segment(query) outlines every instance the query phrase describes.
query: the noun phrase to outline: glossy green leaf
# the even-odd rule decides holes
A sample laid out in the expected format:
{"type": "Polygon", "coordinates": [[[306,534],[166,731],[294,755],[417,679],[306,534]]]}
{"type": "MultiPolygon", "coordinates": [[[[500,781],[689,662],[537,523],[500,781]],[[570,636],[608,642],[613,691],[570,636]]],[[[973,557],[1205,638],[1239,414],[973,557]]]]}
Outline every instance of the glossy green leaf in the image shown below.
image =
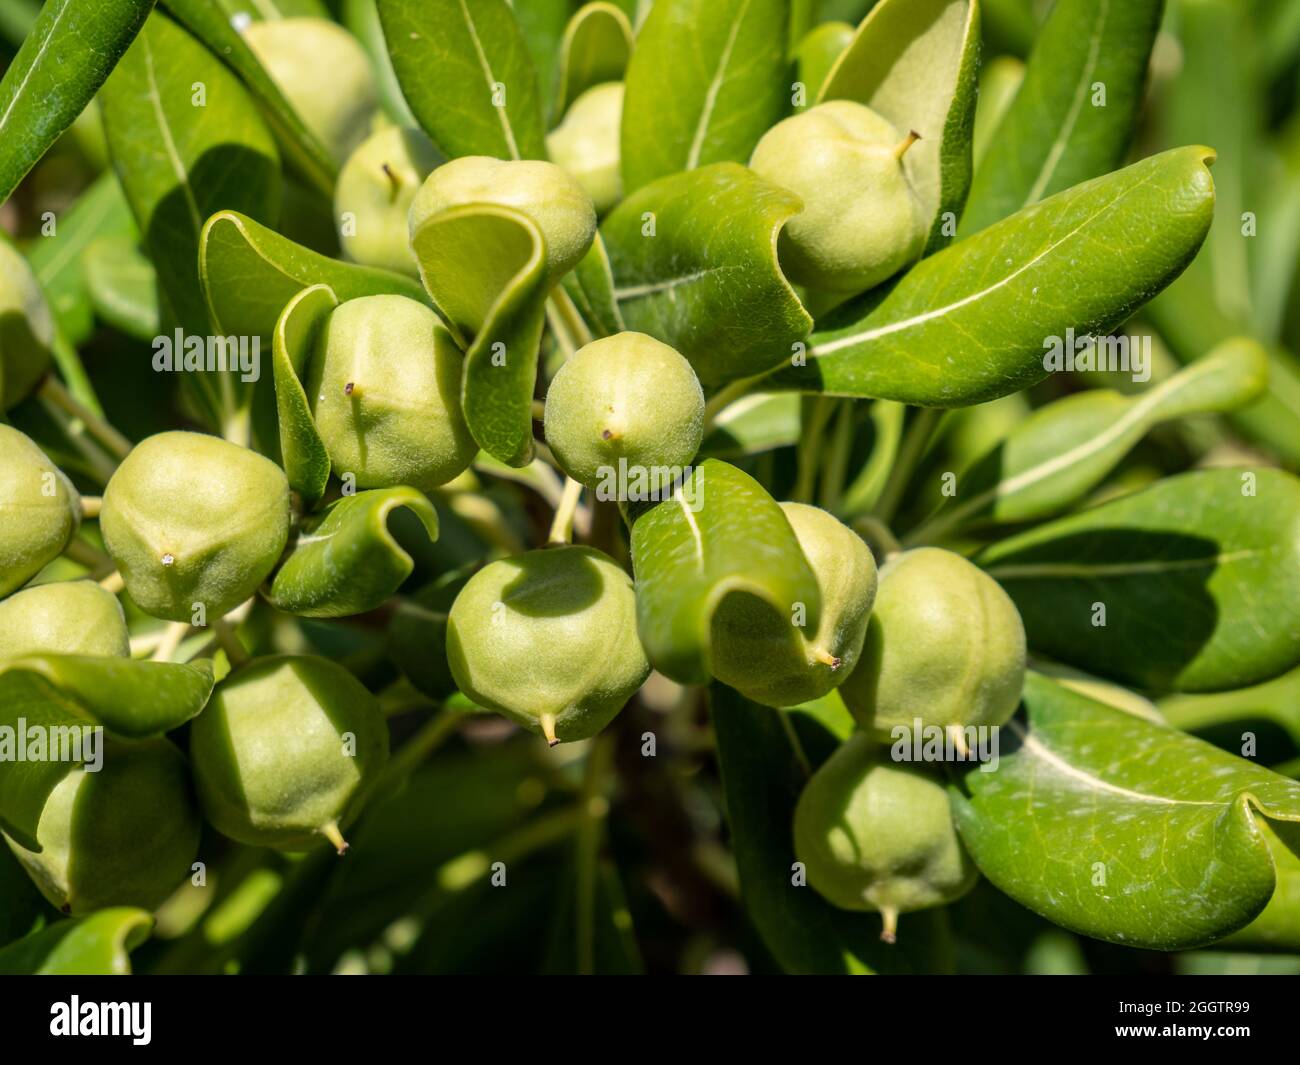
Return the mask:
{"type": "Polygon", "coordinates": [[[845,99],[868,105],[901,131],[914,130],[922,137],[904,157],[904,168],[922,206],[929,226],[927,253],[948,243],[970,186],[972,163],[971,147],[979,57],[979,8],[970,0],[881,0],[866,18],[824,82],[818,102],[845,99]]]}
{"type": "Polygon", "coordinates": [[[1005,727],[996,772],[970,768],[950,790],[960,834],[982,872],[999,888],[1024,906],[1073,931],[1132,947],[1162,950],[1184,949],[1210,943],[1246,925],[1264,909],[1277,883],[1274,860],[1260,822],[1263,817],[1293,825],[1300,821],[1300,785],[1179,732],[1096,702],[1031,672],[1025,680],[1024,714],[1005,727]]]}
{"type": "Polygon", "coordinates": [[[387,117],[400,127],[413,128],[418,125],[406,102],[392,65],[378,12],[376,0],[344,0],[342,7],[342,20],[347,29],[360,41],[370,58],[380,99],[387,117]]]}
{"type": "Polygon", "coordinates": [[[713,616],[723,599],[736,592],[757,596],[787,618],[797,602],[805,605],[807,627],[815,630],[820,609],[820,590],[784,513],[758,482],[738,468],[716,459],[708,459],[693,468],[690,477],[672,488],[672,494],[634,519],[631,546],[636,585],[638,631],[652,665],[679,683],[704,683],[711,673],[711,629],[713,616]]]}
{"type": "Polygon", "coordinates": [[[839,910],[822,899],[812,887],[793,885],[794,856],[791,828],[795,806],[807,777],[853,729],[853,722],[837,695],[785,711],[754,704],[721,683],[710,687],[710,705],[728,817],[746,911],[768,950],[787,974],[818,974],[944,972],[951,967],[946,916],[942,910],[924,911],[904,916],[897,945],[881,943],[879,915],[839,910]]]}
{"type": "Polygon", "coordinates": [[[658,337],[688,358],[706,388],[768,370],[796,354],[813,323],[777,265],[776,236],[783,224],[801,209],[799,198],[733,163],[722,163],[661,179],[630,196],[606,219],[601,228],[616,284],[615,293],[626,327],[658,337]]]}
{"type": "Polygon", "coordinates": [[[981,66],[979,91],[972,137],[972,152],[975,169],[977,174],[993,136],[1022,84],[1026,65],[1018,58],[1006,55],[997,57],[981,66]]]}
{"type": "Polygon", "coordinates": [[[5,147],[0,156],[0,204],[7,200],[20,181],[85,108],[139,32],[153,6],[153,0],[50,0],[42,9],[32,29],[0,81],[0,141],[5,147]]]}
{"type": "Polygon", "coordinates": [[[718,413],[701,446],[701,455],[724,458],[764,452],[774,448],[793,445],[798,441],[801,427],[801,399],[796,393],[751,393],[737,400],[718,413]]]}
{"type": "Polygon", "coordinates": [[[612,335],[626,328],[614,292],[614,281],[608,252],[601,234],[597,232],[591,248],[575,269],[566,275],[561,282],[587,326],[596,338],[612,335]]]}
{"type": "Polygon", "coordinates": [[[716,162],[746,163],[762,134],[785,114],[789,106],[786,59],[788,0],[657,0],[639,33],[626,76],[626,90],[621,129],[621,162],[625,189],[629,195],[654,180],[716,162]]]}
{"type": "Polygon", "coordinates": [[[277,322],[286,304],[305,287],[328,284],[340,301],[376,294],[398,294],[428,303],[424,290],[412,278],[382,270],[342,262],[319,254],[288,239],[248,217],[232,210],[215,213],[204,225],[199,248],[199,271],[215,328],[225,335],[259,336],[270,347],[277,322]]]}
{"type": "Polygon", "coordinates": [[[0,845],[0,949],[42,928],[50,912],[49,906],[9,847],[0,845]]]}
{"type": "Polygon", "coordinates": [[[560,62],[561,43],[570,18],[581,5],[579,0],[532,0],[524,4],[512,4],[512,9],[537,73],[544,115],[551,115],[558,87],[558,70],[560,62]]]}
{"type": "Polygon", "coordinates": [[[950,407],[974,404],[1013,393],[1046,377],[1044,358],[1050,342],[1072,328],[1076,335],[1105,335],[1177,276],[1199,249],[1211,221],[1215,193],[1206,163],[1214,158],[1209,148],[1189,147],[1166,152],[1050,197],[920,262],[891,289],[869,293],[847,306],[811,338],[807,366],[787,368],[777,380],[789,387],[832,394],[894,399],[921,406],[950,407]]]}
{"type": "Polygon", "coordinates": [[[413,569],[413,561],[388,528],[394,511],[404,507],[418,519],[431,541],[438,538],[438,520],[432,505],[422,493],[404,486],[358,492],[338,499],[319,514],[305,519],[283,562],[271,580],[267,598],[276,608],[306,617],[338,617],[361,613],[378,607],[393,594],[413,569]]]}
{"type": "MultiPolygon", "coordinates": [[[[41,727],[99,725],[115,736],[131,740],[163,734],[198,715],[213,689],[213,676],[210,661],[181,664],[89,656],[39,655],[13,660],[0,667],[0,723],[14,729],[41,727]]],[[[26,847],[36,850],[35,831],[47,797],[73,763],[55,760],[21,761],[0,760],[0,826],[26,847]]]]}
{"type": "Polygon", "coordinates": [[[536,71],[511,8],[501,0],[378,0],[378,7],[393,66],[412,113],[445,156],[485,155],[503,159],[545,159],[546,155],[541,98],[536,71]]]}
{"type": "Polygon", "coordinates": [[[568,23],[561,43],[558,91],[555,108],[556,117],[562,115],[573,101],[588,89],[602,83],[622,80],[633,49],[634,37],[631,25],[625,13],[612,3],[597,0],[583,6],[568,23]]]}
{"type": "MultiPolygon", "coordinates": [[[[154,13],[101,91],[105,127],[114,165],[159,278],[161,317],[167,330],[177,327],[194,336],[209,336],[211,328],[197,269],[201,230],[209,213],[227,206],[265,219],[277,216],[280,197],[279,154],[253,102],[235,76],[186,31],[160,13],[154,13]],[[206,94],[203,106],[194,103],[198,91],[206,94]]],[[[228,393],[229,375],[186,374],[183,379],[216,425],[239,401],[228,393]]]]}
{"type": "Polygon", "coordinates": [[[1229,741],[1224,748],[1240,749],[1245,732],[1258,733],[1264,724],[1274,726],[1286,734],[1295,748],[1300,749],[1300,667],[1265,682],[1235,690],[1207,693],[1173,693],[1160,698],[1157,703],[1160,712],[1170,724],[1214,742],[1219,734],[1229,741]]]}
{"type": "Polygon", "coordinates": [[[1089,672],[1157,690],[1218,690],[1241,687],[1280,674],[1300,661],[1300,480],[1283,471],[1215,469],[1169,477],[1146,489],[1038,527],[988,547],[976,559],[1008,591],[1023,617],[1030,646],[1089,672]],[[1098,604],[1105,608],[1104,624],[1099,624],[1098,604]]]}
{"type": "Polygon", "coordinates": [[[1271,822],[1261,819],[1259,827],[1269,845],[1276,871],[1276,887],[1266,907],[1249,925],[1219,942],[1218,946],[1238,950],[1300,951],[1300,831],[1292,822],[1271,822]]]}
{"type": "Polygon", "coordinates": [[[27,250],[28,258],[45,293],[51,310],[64,337],[73,345],[79,345],[88,340],[94,329],[94,312],[84,280],[82,256],[91,243],[103,236],[129,236],[138,239],[138,233],[130,210],[115,174],[107,171],[94,181],[55,222],[55,232],[34,241],[27,250]]]}
{"type": "Polygon", "coordinates": [[[150,260],[141,253],[135,235],[99,237],[85,249],[82,262],[86,289],[96,313],[101,319],[128,336],[148,342],[160,334],[157,275],[150,260]]]}
{"type": "Polygon", "coordinates": [[[222,5],[211,0],[162,0],[165,6],[186,28],[239,77],[255,100],[289,163],[297,173],[326,197],[332,196],[337,167],[328,150],[298,115],[249,47],[222,5]]]}
{"type": "Polygon", "coordinates": [[[412,244],[424,285],[466,349],[461,403],[468,427],[479,447],[511,466],[525,466],[533,457],[532,402],[547,294],[545,239],[533,219],[510,207],[481,204],[447,209],[426,220],[414,234],[412,244]]]}
{"type": "Polygon", "coordinates": [[[319,331],[339,300],[327,285],[314,285],[303,290],[289,300],[277,322],[273,339],[273,368],[282,462],[291,488],[298,492],[309,505],[324,494],[331,470],[329,455],[316,427],[311,406],[303,384],[303,377],[319,331]]]}
{"type": "Polygon", "coordinates": [[[820,25],[803,37],[795,51],[794,57],[797,79],[804,87],[804,103],[795,110],[804,110],[814,105],[829,74],[836,62],[855,37],[855,28],[847,22],[827,22],[820,25]]]}
{"type": "Polygon", "coordinates": [[[418,691],[434,699],[444,700],[458,689],[446,657],[446,635],[449,612],[457,596],[477,568],[476,564],[443,575],[410,597],[399,597],[395,602],[393,617],[388,629],[388,648],[390,656],[418,691]]]}
{"type": "Polygon", "coordinates": [[[1023,84],[998,127],[972,186],[958,235],[969,235],[1051,194],[1111,171],[1123,161],[1144,97],[1150,53],[1161,18],[1165,0],[1058,0],[1040,31],[1026,67],[1023,84]]]}
{"type": "Polygon", "coordinates": [[[154,926],[154,918],[146,911],[122,906],[98,911],[85,917],[57,921],[44,929],[14,943],[0,951],[0,975],[127,975],[131,974],[130,953],[148,938],[154,926]]]}
{"type": "Polygon", "coordinates": [[[1106,388],[1079,392],[1039,408],[959,481],[958,495],[912,535],[917,541],[930,538],[985,513],[1002,522],[1020,522],[1047,516],[1082,498],[1105,479],[1152,426],[1188,415],[1232,411],[1257,399],[1267,388],[1268,357],[1263,348],[1251,340],[1237,339],[1220,346],[1214,352],[1142,393],[1127,395],[1106,388]]]}

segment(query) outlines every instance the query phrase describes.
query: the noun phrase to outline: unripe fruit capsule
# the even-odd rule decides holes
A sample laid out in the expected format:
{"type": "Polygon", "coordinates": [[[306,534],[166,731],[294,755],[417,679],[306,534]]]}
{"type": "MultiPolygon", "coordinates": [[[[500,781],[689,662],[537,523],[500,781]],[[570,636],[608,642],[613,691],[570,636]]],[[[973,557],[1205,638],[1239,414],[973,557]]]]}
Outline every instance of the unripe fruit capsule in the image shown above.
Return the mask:
{"type": "Polygon", "coordinates": [[[804,504],[786,502],[780,504],[818,581],[822,607],[815,632],[797,626],[794,615],[778,612],[771,604],[752,595],[734,594],[724,599],[713,619],[711,647],[714,676],[754,701],[770,706],[787,707],[818,698],[844,682],[858,663],[876,590],[876,567],[870,551],[861,538],[826,511],[804,504]]]}
{"type": "Polygon", "coordinates": [[[898,725],[912,730],[915,721],[949,730],[956,741],[963,726],[1001,726],[1012,716],[1019,702],[1025,673],[1026,645],[1023,624],[1015,606],[996,581],[961,556],[938,548],[921,548],[896,555],[881,568],[879,592],[859,664],[840,689],[845,702],[861,726],[885,737],[898,725]]]}
{"type": "Polygon", "coordinates": [[[243,31],[244,39],[306,126],[317,136],[336,161],[342,163],[365,137],[379,102],[369,59],[359,42],[342,27],[327,19],[307,17],[290,17],[251,22],[243,31]]]}
{"type": "Polygon", "coordinates": [[[620,131],[625,86],[620,82],[611,82],[598,85],[586,91],[571,104],[559,126],[547,136],[547,148],[551,159],[574,177],[589,194],[598,213],[605,214],[622,199],[620,131]]]}
{"type": "Polygon", "coordinates": [[[289,524],[289,488],[284,471],[263,456],[210,435],[176,431],[157,434],[139,443],[121,464],[105,489],[99,521],[107,549],[118,565],[131,598],[146,612],[166,620],[193,621],[196,604],[202,604],[208,618],[218,617],[251,596],[278,561],[286,543],[289,524]]]}
{"type": "Polygon", "coordinates": [[[462,357],[451,336],[432,310],[417,301],[399,295],[374,295],[346,301],[332,311],[319,333],[309,370],[307,387],[315,422],[337,475],[352,474],[359,488],[379,488],[405,484],[425,491],[450,481],[468,467],[478,450],[462,415],[460,400],[462,357]]]}
{"type": "Polygon", "coordinates": [[[335,215],[340,227],[340,243],[345,256],[354,262],[418,276],[417,262],[409,243],[408,212],[421,184],[443,159],[423,131],[389,126],[371,135],[349,156],[340,173],[334,196],[335,215]]]}
{"type": "Polygon", "coordinates": [[[541,230],[546,246],[548,283],[553,285],[580,262],[591,246],[596,232],[596,214],[590,196],[572,176],[553,163],[533,160],[501,160],[484,156],[466,156],[452,160],[433,171],[421,187],[410,209],[409,226],[412,237],[426,220],[446,209],[473,204],[491,204],[513,208],[528,216],[541,230]]]}
{"type": "Polygon", "coordinates": [[[388,756],[388,728],[378,701],[348,670],[326,659],[304,656],[277,656],[258,660],[230,675],[217,686],[209,703],[191,728],[191,753],[200,800],[205,816],[220,832],[242,843],[293,851],[304,850],[327,840],[342,853],[347,847],[341,832],[357,815],[388,756]]]}
{"type": "Polygon", "coordinates": [[[6,836],[6,842],[47,899],[65,913],[80,914],[110,906],[135,906],[155,910],[186,877],[197,854],[201,825],[184,759],[168,740],[157,739],[131,744],[106,743],[102,767],[92,772],[79,766],[70,770],[49,795],[35,835],[42,850],[32,852],[6,836]]]}
{"type": "Polygon", "coordinates": [[[603,729],[647,678],[650,667],[636,631],[635,597],[629,577],[607,556],[591,548],[565,545],[494,561],[470,579],[453,604],[448,621],[447,654],[451,670],[461,691],[478,704],[501,713],[554,743],[588,738],[603,729]]]}
{"type": "Polygon", "coordinates": [[[129,635],[121,605],[117,597],[90,580],[74,580],[35,585],[0,602],[0,662],[34,654],[59,654],[122,657],[130,656],[129,635]]]}
{"type": "Polygon", "coordinates": [[[81,514],[78,494],[68,479],[32,440],[14,428],[0,423],[0,597],[6,596],[22,586],[62,552],[77,531],[81,514]]]}
{"type": "Polygon", "coordinates": [[[794,845],[796,857],[804,864],[809,884],[831,903],[842,909],[880,911],[883,922],[882,940],[894,942],[898,915],[952,902],[971,888],[979,875],[957,834],[943,783],[923,768],[889,761],[886,748],[877,750],[870,736],[856,732],[810,778],[799,799],[794,816],[794,845]]]}
{"type": "Polygon", "coordinates": [[[900,133],[891,123],[863,104],[837,99],[781,121],[761,138],[749,163],[757,174],[798,194],[804,202],[804,211],[784,226],[779,239],[779,262],[791,280],[815,289],[851,294],[876,286],[919,257],[925,243],[926,227],[920,204],[903,166],[903,156],[917,135],[900,133]]]}
{"type": "Polygon", "coordinates": [[[688,361],[671,347],[643,333],[624,332],[586,344],[563,364],[548,388],[545,409],[545,436],[558,462],[568,475],[594,490],[611,486],[623,462],[628,470],[681,469],[693,459],[702,441],[705,402],[700,384],[688,361]]]}

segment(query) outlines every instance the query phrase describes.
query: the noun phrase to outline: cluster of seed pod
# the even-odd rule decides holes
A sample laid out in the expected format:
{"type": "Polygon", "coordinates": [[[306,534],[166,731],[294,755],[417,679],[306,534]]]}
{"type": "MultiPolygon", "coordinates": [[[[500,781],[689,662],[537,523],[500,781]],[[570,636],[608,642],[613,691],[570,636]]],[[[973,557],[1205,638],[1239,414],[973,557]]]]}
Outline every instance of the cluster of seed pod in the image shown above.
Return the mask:
{"type": "MultiPolygon", "coordinates": [[[[814,632],[742,594],[724,598],[711,621],[712,675],[762,705],[785,709],[839,689],[862,728],[810,780],[796,811],[793,840],[813,887],[838,907],[880,910],[890,939],[899,913],[949,901],[970,886],[974,872],[951,823],[942,782],[928,770],[888,764],[879,741],[898,723],[1001,725],[1017,705],[1024,668],[1024,633],[1015,609],[993,581],[955,554],[929,549],[892,557],[880,571],[863,540],[828,512],[802,503],[781,506],[820,588],[822,609],[814,632]]],[[[37,830],[38,850],[8,842],[50,901],[73,913],[119,903],[157,906],[187,873],[198,849],[201,819],[243,843],[297,851],[324,841],[344,850],[343,832],[373,791],[388,756],[388,733],[378,702],[347,670],[320,657],[280,656],[239,665],[221,680],[189,731],[189,761],[168,739],[111,742],[101,774],[72,770],[51,794],[37,830]]],[[[343,252],[354,261],[416,275],[410,237],[427,219],[468,204],[497,204],[525,213],[543,234],[549,286],[574,269],[592,245],[598,216],[619,200],[618,128],[623,88],[604,84],[577,98],[549,140],[555,163],[464,157],[446,163],[422,132],[392,127],[368,131],[375,95],[365,55],[333,24],[291,19],[250,26],[249,44],[342,167],[335,210],[361,220],[343,235],[343,252]]],[[[445,651],[447,672],[466,696],[557,743],[591,737],[606,726],[644,682],[652,667],[638,634],[634,583],[616,560],[591,547],[562,544],[492,561],[464,583],[449,610],[445,651]]],[[[138,443],[109,480],[98,518],[105,546],[136,606],[159,619],[188,622],[197,603],[217,618],[256,594],[282,557],[295,520],[286,473],[262,455],[209,435],[166,431],[138,443]]],[[[461,475],[478,453],[461,408],[461,351],[435,311],[401,295],[375,295],[339,303],[320,330],[304,377],[314,424],[335,472],[347,471],[360,489],[407,485],[429,492],[461,475]]],[[[878,285],[919,256],[925,236],[902,158],[912,142],[863,105],[837,101],[781,122],[758,143],[751,166],[801,196],[805,209],[780,234],[781,267],[800,285],[842,295],[878,285]]],[[[704,431],[705,395],[690,361],[652,336],[627,331],[589,343],[561,365],[545,396],[544,437],[557,463],[575,483],[594,489],[611,465],[682,468],[696,457],[704,431]]],[[[76,490],[30,439],[0,424],[0,663],[35,653],[127,658],[130,645],[122,609],[111,593],[89,581],[25,585],[75,537],[82,514],[76,490]]],[[[0,346],[4,406],[27,393],[48,366],[48,335],[0,346]]],[[[19,306],[38,332],[49,319],[23,265],[0,243],[0,307],[19,306]]]]}

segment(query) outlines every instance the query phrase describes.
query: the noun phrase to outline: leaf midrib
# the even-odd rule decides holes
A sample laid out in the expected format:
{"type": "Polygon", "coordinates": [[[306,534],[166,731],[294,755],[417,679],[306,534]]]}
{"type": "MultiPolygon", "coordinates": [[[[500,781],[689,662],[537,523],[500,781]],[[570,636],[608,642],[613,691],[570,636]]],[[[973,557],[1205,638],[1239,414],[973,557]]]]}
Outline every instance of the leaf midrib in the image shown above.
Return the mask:
{"type": "Polygon", "coordinates": [[[1089,43],[1089,51],[1071,107],[1061,128],[1053,142],[1037,178],[1031,187],[1022,207],[1031,205],[1041,198],[1044,190],[1050,182],[1065,151],[1067,144],[1082,111],[1083,104],[1100,55],[1100,48],[1109,9],[1109,0],[1101,0],[1095,24],[1089,43]]]}
{"type": "Polygon", "coordinates": [[[698,167],[706,133],[716,105],[741,25],[749,10],[751,0],[743,0],[742,6],[734,19],[713,78],[708,88],[685,165],[683,170],[692,170],[698,167]]]}
{"type": "Polygon", "coordinates": [[[71,5],[71,0],[64,0],[62,7],[58,10],[50,24],[47,32],[20,83],[16,88],[4,115],[0,117],[0,135],[3,134],[14,109],[23,97],[26,86],[35,72],[54,38],[57,25],[71,5]]]}
{"type": "Polygon", "coordinates": [[[1131,194],[1146,185],[1145,181],[1131,185],[1120,192],[1116,197],[1022,265],[988,287],[972,293],[950,304],[901,320],[814,346],[809,349],[809,355],[821,357],[843,348],[909,329],[943,317],[964,307],[981,300],[1007,285],[1054,253],[1105,214],[1114,209],[1131,194]]]}

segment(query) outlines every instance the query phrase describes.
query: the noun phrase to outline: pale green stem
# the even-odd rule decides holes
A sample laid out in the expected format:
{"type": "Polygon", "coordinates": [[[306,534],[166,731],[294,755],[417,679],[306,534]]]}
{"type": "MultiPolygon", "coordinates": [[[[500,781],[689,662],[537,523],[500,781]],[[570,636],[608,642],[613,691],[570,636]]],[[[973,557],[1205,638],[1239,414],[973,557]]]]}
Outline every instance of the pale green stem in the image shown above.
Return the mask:
{"type": "Polygon", "coordinates": [[[102,406],[85,370],[77,351],[60,330],[56,328],[52,350],[53,359],[61,376],[67,383],[68,391],[86,408],[102,418],[104,413],[102,406]]]}
{"type": "Polygon", "coordinates": [[[102,496],[88,496],[82,495],[80,500],[83,519],[95,519],[99,516],[102,506],[102,496]]]}
{"type": "Polygon", "coordinates": [[[103,419],[72,396],[57,377],[48,376],[40,389],[40,394],[73,418],[81,422],[89,433],[114,457],[121,461],[132,449],[132,443],[103,419]]]}
{"type": "Polygon", "coordinates": [[[837,409],[828,458],[823,473],[819,503],[822,508],[832,512],[838,509],[842,496],[853,445],[854,429],[854,402],[848,399],[836,400],[837,409]]]}
{"type": "Polygon", "coordinates": [[[557,318],[574,348],[582,348],[593,341],[593,334],[568,293],[562,286],[557,286],[548,298],[548,316],[554,314],[552,325],[557,318]]]}
{"type": "Polygon", "coordinates": [[[798,502],[811,502],[815,488],[826,426],[835,408],[835,399],[817,394],[803,407],[807,413],[798,447],[798,474],[792,494],[792,499],[798,502]]]}
{"type": "Polygon", "coordinates": [[[880,552],[886,559],[902,551],[902,546],[888,525],[871,515],[863,515],[853,521],[852,526],[871,546],[880,548],[880,552]]]}
{"type": "Polygon", "coordinates": [[[903,440],[891,473],[874,511],[875,516],[887,525],[891,521],[915,470],[921,459],[940,420],[942,412],[932,408],[919,408],[905,431],[903,440]]]}
{"type": "Polygon", "coordinates": [[[218,643],[225,652],[232,668],[235,668],[249,661],[250,655],[240,640],[233,626],[223,618],[211,621],[211,627],[218,643]]]}
{"type": "Polygon", "coordinates": [[[581,483],[567,477],[559,506],[556,509],[549,537],[549,544],[569,544],[572,540],[574,519],[583,487],[581,483]]]}
{"type": "Polygon", "coordinates": [[[104,552],[83,540],[74,538],[64,548],[63,554],[73,561],[84,566],[93,573],[105,574],[115,570],[115,565],[111,558],[104,552]]]}

